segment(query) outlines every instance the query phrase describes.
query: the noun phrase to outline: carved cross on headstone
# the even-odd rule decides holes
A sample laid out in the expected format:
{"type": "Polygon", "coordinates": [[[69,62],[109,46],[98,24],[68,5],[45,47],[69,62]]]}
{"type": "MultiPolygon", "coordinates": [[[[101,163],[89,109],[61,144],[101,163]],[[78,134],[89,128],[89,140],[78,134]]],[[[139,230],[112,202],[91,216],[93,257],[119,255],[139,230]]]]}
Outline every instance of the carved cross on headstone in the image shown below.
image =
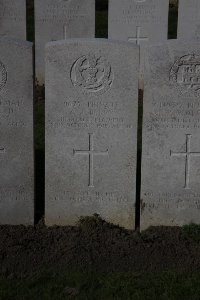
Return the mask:
{"type": "Polygon", "coordinates": [[[170,156],[175,157],[184,157],[185,159],[185,184],[184,188],[186,189],[190,189],[189,185],[190,181],[190,163],[191,157],[200,157],[200,152],[191,152],[191,139],[192,135],[190,134],[186,134],[186,152],[176,152],[170,151],[170,156]]]}
{"type": "Polygon", "coordinates": [[[141,32],[141,26],[137,26],[136,29],[136,37],[132,37],[128,38],[128,41],[130,42],[134,42],[137,44],[135,45],[140,45],[140,41],[147,41],[149,40],[148,37],[142,37],[140,36],[141,32]]]}
{"type": "Polygon", "coordinates": [[[95,151],[94,148],[94,135],[93,133],[89,133],[89,150],[73,150],[74,155],[88,155],[89,157],[89,181],[88,186],[90,187],[94,187],[94,156],[104,156],[109,154],[108,150],[104,151],[95,151]]]}

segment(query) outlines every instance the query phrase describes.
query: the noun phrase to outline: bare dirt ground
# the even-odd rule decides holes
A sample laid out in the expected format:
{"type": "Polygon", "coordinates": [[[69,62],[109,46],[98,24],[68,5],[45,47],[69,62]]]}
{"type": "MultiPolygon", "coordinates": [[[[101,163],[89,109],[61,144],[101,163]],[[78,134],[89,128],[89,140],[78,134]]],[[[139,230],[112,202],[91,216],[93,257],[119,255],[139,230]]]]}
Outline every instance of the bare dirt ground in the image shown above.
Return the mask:
{"type": "Polygon", "coordinates": [[[0,226],[0,274],[9,278],[18,278],[31,277],[46,271],[67,271],[72,270],[102,272],[159,272],[173,270],[183,272],[200,271],[200,243],[194,240],[184,232],[183,228],[173,227],[153,227],[140,234],[136,232],[131,232],[105,222],[97,217],[95,217],[89,220],[85,219],[81,221],[77,227],[58,227],[46,228],[44,225],[40,224],[35,227],[13,226],[0,226]]]}

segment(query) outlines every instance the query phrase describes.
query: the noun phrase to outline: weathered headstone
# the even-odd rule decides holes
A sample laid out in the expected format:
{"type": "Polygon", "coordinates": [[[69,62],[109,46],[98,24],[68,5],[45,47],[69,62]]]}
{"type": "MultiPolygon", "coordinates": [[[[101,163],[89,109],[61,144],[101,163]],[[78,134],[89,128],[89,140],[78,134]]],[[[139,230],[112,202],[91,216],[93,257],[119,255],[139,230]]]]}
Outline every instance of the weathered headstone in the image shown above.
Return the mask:
{"type": "Polygon", "coordinates": [[[178,41],[171,41],[163,45],[157,46],[152,46],[147,49],[146,73],[144,103],[143,153],[142,168],[141,222],[141,228],[144,229],[151,225],[179,225],[188,224],[192,222],[200,223],[200,111],[200,46],[193,43],[185,43],[178,41]]]}
{"type": "Polygon", "coordinates": [[[61,40],[69,38],[93,38],[95,35],[95,0],[35,0],[35,32],[36,54],[36,79],[40,85],[44,84],[44,75],[45,63],[44,59],[45,45],[47,42],[61,40]]]}
{"type": "Polygon", "coordinates": [[[180,39],[196,39],[196,38],[200,39],[200,1],[198,0],[189,0],[191,1],[185,0],[179,0],[179,10],[178,23],[178,27],[177,38],[180,39]]]}
{"type": "Polygon", "coordinates": [[[15,225],[22,224],[26,225],[33,224],[34,220],[34,197],[33,193],[34,187],[33,164],[33,81],[32,58],[32,44],[28,42],[23,42],[15,40],[11,40],[6,38],[0,38],[0,224],[10,224],[15,225]]]}
{"type": "Polygon", "coordinates": [[[128,41],[133,42],[138,45],[140,44],[158,42],[167,40],[168,28],[168,20],[169,0],[122,0],[109,0],[109,25],[108,32],[109,38],[128,41]]]}
{"type": "Polygon", "coordinates": [[[139,49],[134,45],[127,43],[110,42],[106,40],[76,40],[51,42],[47,47],[46,68],[46,224],[74,225],[80,216],[99,214],[106,220],[128,228],[134,229],[135,193],[137,146],[137,90],[139,49]]]}
{"type": "Polygon", "coordinates": [[[168,22],[169,0],[113,0],[109,0],[109,7],[108,30],[108,35],[110,39],[113,39],[127,41],[140,45],[140,88],[144,89],[143,88],[144,64],[144,60],[143,45],[157,42],[166,41],[168,34],[168,22]]]}
{"type": "Polygon", "coordinates": [[[26,0],[0,0],[0,37],[5,36],[18,39],[26,40],[26,0]]]}

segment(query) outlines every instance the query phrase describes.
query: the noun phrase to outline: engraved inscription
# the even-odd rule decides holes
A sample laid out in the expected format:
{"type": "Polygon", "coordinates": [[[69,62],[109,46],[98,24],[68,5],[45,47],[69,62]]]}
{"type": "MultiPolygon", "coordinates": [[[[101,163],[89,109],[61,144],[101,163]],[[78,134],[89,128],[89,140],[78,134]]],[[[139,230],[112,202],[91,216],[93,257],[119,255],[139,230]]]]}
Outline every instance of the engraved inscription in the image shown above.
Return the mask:
{"type": "Polygon", "coordinates": [[[20,23],[24,21],[23,10],[24,9],[20,9],[21,7],[22,6],[18,4],[20,3],[15,3],[18,1],[1,1],[0,4],[0,19],[3,20],[4,18],[8,20],[13,23],[14,22],[16,23],[14,24],[20,23]]]}
{"type": "Polygon", "coordinates": [[[88,186],[90,187],[94,187],[94,156],[108,156],[109,154],[108,150],[104,151],[95,151],[94,148],[94,135],[93,133],[89,133],[89,150],[73,150],[73,154],[76,155],[88,155],[89,157],[89,181],[88,186]]]}
{"type": "Polygon", "coordinates": [[[185,159],[185,183],[184,188],[186,189],[190,189],[189,185],[190,183],[190,161],[191,157],[200,157],[200,152],[191,152],[191,139],[192,135],[190,134],[186,134],[186,151],[184,152],[176,152],[170,151],[170,156],[175,157],[184,157],[185,159]]]}
{"type": "Polygon", "coordinates": [[[177,60],[172,67],[170,71],[170,81],[177,84],[182,89],[187,91],[188,90],[192,90],[196,92],[200,92],[200,55],[190,54],[182,57],[177,60]]]}
{"type": "Polygon", "coordinates": [[[7,72],[5,67],[1,61],[0,62],[0,91],[2,90],[5,85],[7,81],[7,72]]]}
{"type": "Polygon", "coordinates": [[[152,210],[158,210],[159,208],[172,209],[174,210],[174,208],[181,209],[191,209],[200,210],[200,193],[196,192],[192,192],[192,191],[188,189],[189,190],[185,190],[184,195],[183,193],[171,192],[163,191],[165,192],[159,192],[145,191],[144,194],[144,205],[145,209],[147,209],[152,212],[152,210]],[[173,202],[173,207],[172,205],[173,202]]]}
{"type": "Polygon", "coordinates": [[[111,18],[110,23],[111,23],[115,24],[124,26],[125,25],[133,25],[139,24],[139,25],[143,24],[145,27],[151,24],[150,26],[154,25],[158,25],[162,24],[163,20],[163,15],[159,13],[159,5],[155,4],[156,3],[152,0],[147,0],[149,1],[143,0],[129,0],[126,6],[122,6],[122,9],[119,14],[114,14],[111,18]]]}
{"type": "Polygon", "coordinates": [[[144,123],[145,128],[149,131],[153,131],[159,129],[181,129],[185,131],[187,129],[193,130],[194,129],[200,128],[200,100],[196,97],[189,97],[185,98],[181,97],[182,100],[178,99],[174,100],[170,100],[168,97],[170,96],[161,96],[160,101],[154,102],[153,100],[152,104],[153,110],[148,113],[148,119],[144,123]]]}
{"type": "Polygon", "coordinates": [[[71,69],[71,80],[74,86],[79,88],[85,91],[94,93],[107,91],[112,85],[114,77],[110,63],[104,58],[100,56],[96,56],[91,54],[80,57],[80,58],[76,60],[71,69]]]}
{"type": "Polygon", "coordinates": [[[89,189],[91,190],[77,190],[72,192],[67,190],[61,191],[60,191],[59,195],[50,195],[55,199],[53,200],[58,201],[62,200],[65,201],[67,197],[69,202],[75,203],[79,203],[88,205],[88,203],[96,202],[97,203],[121,203],[125,204],[129,202],[129,194],[124,192],[114,191],[116,190],[110,191],[105,191],[107,190],[101,191],[93,189],[89,189]]]}
{"type": "Polygon", "coordinates": [[[146,37],[142,37],[140,36],[141,32],[141,26],[137,26],[136,29],[136,37],[132,37],[128,38],[129,43],[130,42],[134,42],[137,44],[135,45],[140,45],[140,42],[142,41],[146,41],[150,40],[146,37]]]}

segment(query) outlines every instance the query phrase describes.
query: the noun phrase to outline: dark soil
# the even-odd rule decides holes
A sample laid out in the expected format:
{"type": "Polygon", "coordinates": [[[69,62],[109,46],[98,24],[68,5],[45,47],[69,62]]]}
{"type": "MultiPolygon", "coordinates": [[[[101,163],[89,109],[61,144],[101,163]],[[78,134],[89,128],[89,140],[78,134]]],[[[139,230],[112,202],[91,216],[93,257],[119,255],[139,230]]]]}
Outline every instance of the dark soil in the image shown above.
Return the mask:
{"type": "Polygon", "coordinates": [[[13,226],[0,226],[0,265],[1,275],[10,278],[21,278],[39,275],[43,272],[54,272],[75,270],[76,271],[113,272],[159,272],[171,270],[186,272],[196,271],[200,270],[200,243],[192,239],[184,233],[183,228],[173,227],[153,227],[142,233],[132,232],[107,223],[95,217],[88,220],[84,218],[77,227],[57,227],[47,228],[41,224],[35,227],[13,226]]]}

